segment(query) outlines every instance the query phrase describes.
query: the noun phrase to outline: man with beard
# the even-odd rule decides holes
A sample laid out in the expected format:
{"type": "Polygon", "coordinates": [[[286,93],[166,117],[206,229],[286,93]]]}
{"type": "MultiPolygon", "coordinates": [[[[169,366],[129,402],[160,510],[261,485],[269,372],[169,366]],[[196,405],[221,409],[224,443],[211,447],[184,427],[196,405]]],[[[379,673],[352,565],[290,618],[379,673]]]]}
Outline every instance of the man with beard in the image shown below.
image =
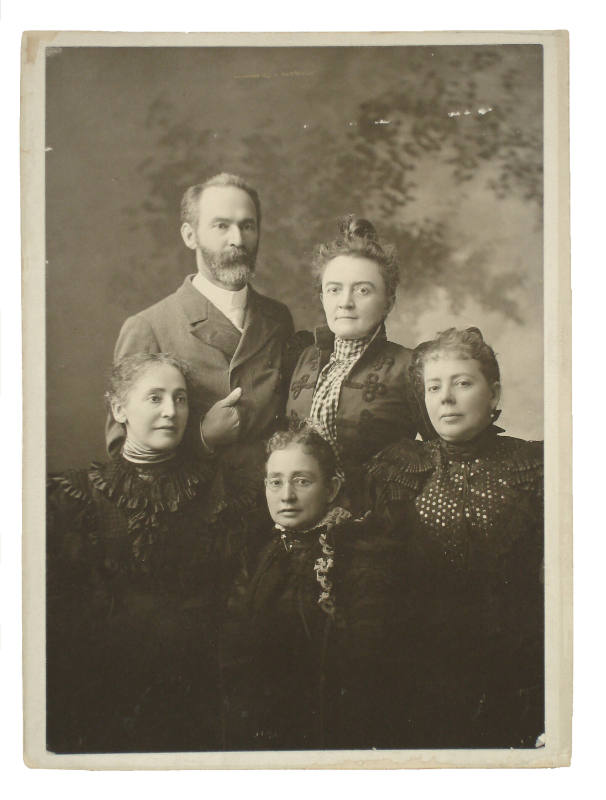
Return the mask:
{"type": "MultiPolygon", "coordinates": [[[[186,190],[181,203],[181,234],[186,246],[195,252],[197,274],[188,276],[177,291],[154,305],[127,319],[121,330],[114,353],[115,361],[137,352],[171,352],[190,365],[190,422],[184,440],[189,446],[204,453],[231,453],[230,461],[238,462],[263,459],[259,443],[274,431],[283,413],[289,377],[287,350],[293,331],[292,317],[286,306],[255,291],[249,284],[255,268],[261,214],[258,193],[238,176],[223,173],[186,190]]],[[[119,451],[125,436],[121,426],[108,419],[105,442],[111,455],[119,451]]]]}

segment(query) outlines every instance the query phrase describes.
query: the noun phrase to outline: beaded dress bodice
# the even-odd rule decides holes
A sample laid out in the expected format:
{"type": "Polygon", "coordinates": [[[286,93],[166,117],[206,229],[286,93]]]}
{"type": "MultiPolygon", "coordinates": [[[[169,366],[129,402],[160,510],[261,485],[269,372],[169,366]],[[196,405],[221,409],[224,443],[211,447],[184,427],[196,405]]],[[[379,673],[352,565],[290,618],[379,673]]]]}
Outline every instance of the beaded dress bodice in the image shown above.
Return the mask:
{"type": "Polygon", "coordinates": [[[504,535],[504,523],[511,519],[512,510],[526,504],[541,504],[536,493],[520,492],[520,487],[539,489],[538,463],[536,455],[531,452],[521,453],[528,448],[517,448],[513,440],[490,435],[468,447],[455,446],[444,442],[430,444],[437,467],[414,501],[419,521],[428,534],[439,540],[444,546],[447,559],[454,562],[468,561],[472,547],[476,551],[489,548],[494,558],[509,548],[514,531],[504,535]]]}
{"type": "Polygon", "coordinates": [[[421,444],[406,442],[388,448],[371,463],[370,473],[378,488],[379,506],[406,505],[407,524],[442,547],[445,559],[453,564],[468,564],[473,555],[497,558],[509,549],[523,527],[512,525],[513,518],[521,516],[540,519],[542,514],[542,444],[498,436],[500,429],[492,426],[473,442],[457,445],[438,440],[421,444]]]}

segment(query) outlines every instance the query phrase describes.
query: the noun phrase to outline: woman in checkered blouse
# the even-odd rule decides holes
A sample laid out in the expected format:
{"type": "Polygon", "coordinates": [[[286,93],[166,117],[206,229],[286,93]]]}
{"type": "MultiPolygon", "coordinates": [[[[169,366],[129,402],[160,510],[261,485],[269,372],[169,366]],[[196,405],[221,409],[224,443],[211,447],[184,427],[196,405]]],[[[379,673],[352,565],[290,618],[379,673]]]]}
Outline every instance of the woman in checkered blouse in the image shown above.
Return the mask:
{"type": "Polygon", "coordinates": [[[339,235],[333,241],[317,246],[313,268],[328,324],[315,330],[315,342],[303,351],[293,373],[286,411],[291,418],[310,418],[335,449],[345,476],[347,494],[352,498],[359,496],[362,464],[389,443],[404,438],[414,439],[417,433],[426,431],[425,416],[412,389],[408,373],[412,350],[387,340],[384,322],[394,304],[399,276],[399,265],[393,248],[381,245],[374,227],[369,221],[351,215],[339,221],[339,235]]]}

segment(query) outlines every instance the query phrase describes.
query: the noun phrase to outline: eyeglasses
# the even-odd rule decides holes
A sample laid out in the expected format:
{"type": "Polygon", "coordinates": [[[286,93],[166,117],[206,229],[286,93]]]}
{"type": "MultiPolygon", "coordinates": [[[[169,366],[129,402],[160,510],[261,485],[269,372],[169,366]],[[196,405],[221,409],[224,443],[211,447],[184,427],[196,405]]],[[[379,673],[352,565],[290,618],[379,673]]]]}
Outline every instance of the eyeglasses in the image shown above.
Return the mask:
{"type": "Polygon", "coordinates": [[[305,477],[298,476],[290,479],[278,478],[265,478],[265,485],[267,489],[273,492],[277,492],[283,489],[286,484],[296,489],[303,490],[311,488],[314,485],[315,481],[305,477]]]}

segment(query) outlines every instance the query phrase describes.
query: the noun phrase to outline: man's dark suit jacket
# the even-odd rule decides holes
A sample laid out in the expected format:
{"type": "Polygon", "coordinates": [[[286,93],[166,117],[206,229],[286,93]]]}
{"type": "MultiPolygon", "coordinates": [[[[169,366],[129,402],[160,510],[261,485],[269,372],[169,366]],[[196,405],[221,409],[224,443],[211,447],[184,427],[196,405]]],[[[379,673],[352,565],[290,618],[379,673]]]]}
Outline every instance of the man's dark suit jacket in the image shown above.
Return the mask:
{"type": "MultiPolygon", "coordinates": [[[[191,369],[190,416],[184,440],[196,449],[200,447],[199,421],[212,405],[238,387],[242,387],[242,396],[238,404],[240,419],[238,446],[258,441],[272,434],[283,415],[291,369],[286,366],[288,346],[294,331],[291,314],[285,305],[258,293],[249,286],[247,312],[243,334],[223,314],[194,287],[189,275],[177,291],[159,302],[127,319],[123,325],[115,348],[114,361],[138,352],[170,352],[188,363],[191,369]]],[[[106,445],[111,456],[119,450],[125,436],[124,427],[109,417],[106,428],[106,445]]]]}

